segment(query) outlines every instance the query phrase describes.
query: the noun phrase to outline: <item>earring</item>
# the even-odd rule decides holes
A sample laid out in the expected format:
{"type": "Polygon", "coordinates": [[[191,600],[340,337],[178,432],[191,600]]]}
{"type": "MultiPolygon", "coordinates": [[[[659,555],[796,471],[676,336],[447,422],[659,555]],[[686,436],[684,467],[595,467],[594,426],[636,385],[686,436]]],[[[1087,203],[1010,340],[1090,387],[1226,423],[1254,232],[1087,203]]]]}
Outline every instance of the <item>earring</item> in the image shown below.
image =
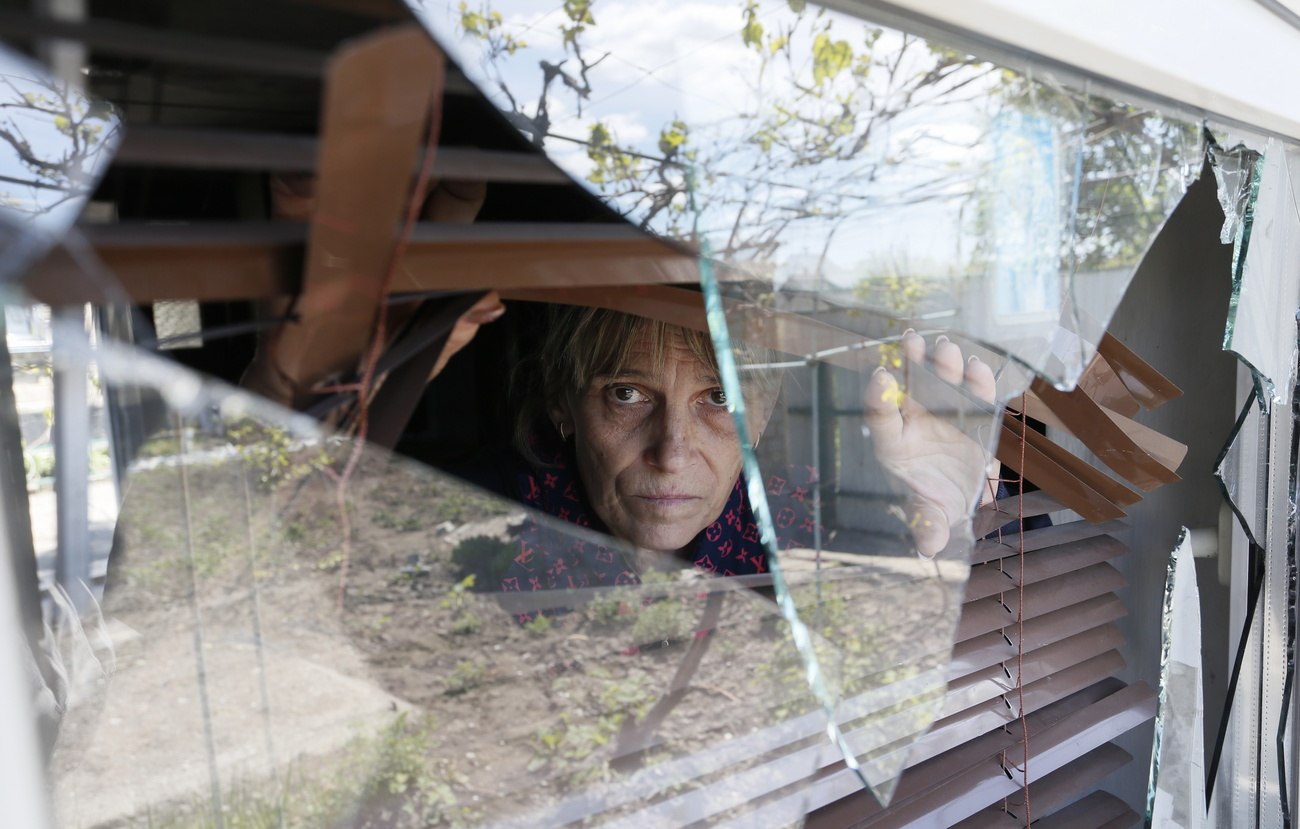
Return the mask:
{"type": "Polygon", "coordinates": [[[560,434],[561,440],[564,443],[567,439],[563,422],[557,424],[557,428],[560,434]]]}

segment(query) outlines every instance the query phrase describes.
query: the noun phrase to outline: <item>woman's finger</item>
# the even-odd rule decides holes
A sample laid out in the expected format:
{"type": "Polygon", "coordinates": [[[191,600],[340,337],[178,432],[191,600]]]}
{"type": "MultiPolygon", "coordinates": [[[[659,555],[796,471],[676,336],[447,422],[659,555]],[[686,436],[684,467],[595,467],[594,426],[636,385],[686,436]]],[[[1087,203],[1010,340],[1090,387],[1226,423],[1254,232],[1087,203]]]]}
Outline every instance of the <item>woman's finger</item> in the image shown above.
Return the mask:
{"type": "Polygon", "coordinates": [[[912,329],[908,328],[904,333],[901,339],[901,349],[906,359],[917,363],[923,363],[925,358],[926,344],[924,339],[912,329]]]}
{"type": "Polygon", "coordinates": [[[963,363],[964,359],[961,348],[944,336],[940,336],[936,341],[932,351],[932,359],[936,375],[941,379],[952,385],[960,385],[963,380],[964,367],[963,363]]]}
{"type": "Polygon", "coordinates": [[[971,356],[966,364],[965,375],[966,386],[971,393],[980,399],[988,403],[994,403],[996,399],[996,380],[991,367],[976,356],[971,356]]]}
{"type": "Polygon", "coordinates": [[[903,394],[895,377],[883,368],[879,368],[868,383],[865,395],[865,420],[879,452],[882,447],[894,446],[901,438],[903,421],[900,409],[900,399],[903,394]]]}

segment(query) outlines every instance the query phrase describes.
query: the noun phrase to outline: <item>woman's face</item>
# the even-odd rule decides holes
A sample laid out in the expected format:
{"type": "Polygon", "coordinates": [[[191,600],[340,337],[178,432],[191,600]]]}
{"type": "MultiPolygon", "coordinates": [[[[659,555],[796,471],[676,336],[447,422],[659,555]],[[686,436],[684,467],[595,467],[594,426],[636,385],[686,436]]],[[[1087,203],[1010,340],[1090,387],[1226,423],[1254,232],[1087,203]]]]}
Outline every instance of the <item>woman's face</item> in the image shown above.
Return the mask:
{"type": "Polygon", "coordinates": [[[741,469],[741,449],[718,375],[693,355],[679,333],[669,337],[661,369],[642,336],[634,347],[630,363],[619,375],[594,377],[582,394],[552,407],[552,418],[574,432],[579,475],[595,511],[613,535],[646,550],[671,553],[686,547],[699,532],[719,518],[741,469]]]}

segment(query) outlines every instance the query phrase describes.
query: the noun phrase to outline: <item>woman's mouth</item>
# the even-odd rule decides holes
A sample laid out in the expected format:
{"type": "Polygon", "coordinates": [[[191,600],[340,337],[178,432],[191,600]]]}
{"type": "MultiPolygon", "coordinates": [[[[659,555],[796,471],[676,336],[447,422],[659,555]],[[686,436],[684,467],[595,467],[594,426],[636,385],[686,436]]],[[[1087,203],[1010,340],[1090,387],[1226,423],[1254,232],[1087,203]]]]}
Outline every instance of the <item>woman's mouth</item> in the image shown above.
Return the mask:
{"type": "Polygon", "coordinates": [[[698,496],[672,493],[639,495],[635,498],[650,506],[661,509],[672,509],[692,505],[701,500],[698,496]]]}

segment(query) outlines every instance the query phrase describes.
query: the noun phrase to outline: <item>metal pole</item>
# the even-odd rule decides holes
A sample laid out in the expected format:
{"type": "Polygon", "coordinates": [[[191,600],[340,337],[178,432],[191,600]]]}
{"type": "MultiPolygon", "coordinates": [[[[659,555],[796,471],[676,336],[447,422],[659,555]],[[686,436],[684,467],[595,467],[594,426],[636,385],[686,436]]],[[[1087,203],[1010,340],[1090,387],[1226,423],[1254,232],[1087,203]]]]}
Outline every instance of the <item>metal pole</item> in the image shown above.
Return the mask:
{"type": "Polygon", "coordinates": [[[56,308],[52,314],[54,401],[53,433],[55,456],[55,489],[58,545],[55,570],[56,582],[66,590],[76,610],[81,611],[88,607],[92,582],[89,537],[89,446],[91,429],[88,390],[90,346],[85,323],[85,309],[81,305],[56,308]]]}

